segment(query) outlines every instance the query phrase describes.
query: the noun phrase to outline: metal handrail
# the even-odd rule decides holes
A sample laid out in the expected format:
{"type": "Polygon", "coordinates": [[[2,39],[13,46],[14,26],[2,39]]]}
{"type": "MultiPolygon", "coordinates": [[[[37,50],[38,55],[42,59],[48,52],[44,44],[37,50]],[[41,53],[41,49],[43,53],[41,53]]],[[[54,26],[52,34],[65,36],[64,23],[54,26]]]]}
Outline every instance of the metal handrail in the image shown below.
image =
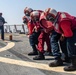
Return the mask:
{"type": "Polygon", "coordinates": [[[25,33],[23,34],[27,33],[28,30],[27,29],[26,25],[22,24],[20,25],[4,25],[4,32],[9,33],[7,32],[11,32],[12,34],[12,32],[19,33],[25,33]],[[21,26],[21,27],[20,28],[20,26],[21,26]]]}

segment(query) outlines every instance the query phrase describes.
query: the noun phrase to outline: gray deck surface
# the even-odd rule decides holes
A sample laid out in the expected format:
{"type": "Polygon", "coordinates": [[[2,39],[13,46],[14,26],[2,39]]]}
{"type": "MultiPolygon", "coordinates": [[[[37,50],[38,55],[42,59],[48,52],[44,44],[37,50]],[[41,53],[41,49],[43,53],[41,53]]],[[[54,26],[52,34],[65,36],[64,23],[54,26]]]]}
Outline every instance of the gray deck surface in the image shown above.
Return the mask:
{"type": "MultiPolygon", "coordinates": [[[[13,39],[14,40],[10,41],[15,43],[15,46],[12,48],[5,51],[1,51],[0,53],[0,57],[3,58],[12,59],[26,62],[27,61],[28,62],[39,63],[48,65],[50,62],[54,61],[53,58],[54,57],[49,56],[45,56],[46,59],[45,60],[37,61],[33,60],[33,57],[35,56],[28,56],[28,54],[31,50],[32,52],[32,50],[29,44],[28,37],[24,34],[15,34],[15,33],[11,35],[13,35],[13,39]]],[[[57,72],[55,71],[49,70],[38,68],[34,67],[36,68],[27,66],[20,65],[16,63],[17,64],[9,63],[8,64],[9,60],[5,61],[5,60],[2,61],[1,59],[0,64],[0,75],[76,75],[72,73],[63,72],[59,71],[61,72],[57,72]]],[[[8,43],[1,40],[0,41],[0,49],[6,46],[8,43]]],[[[9,35],[11,34],[6,34],[5,36],[5,40],[9,41],[9,35]]],[[[26,65],[28,64],[23,64],[26,65]]]]}

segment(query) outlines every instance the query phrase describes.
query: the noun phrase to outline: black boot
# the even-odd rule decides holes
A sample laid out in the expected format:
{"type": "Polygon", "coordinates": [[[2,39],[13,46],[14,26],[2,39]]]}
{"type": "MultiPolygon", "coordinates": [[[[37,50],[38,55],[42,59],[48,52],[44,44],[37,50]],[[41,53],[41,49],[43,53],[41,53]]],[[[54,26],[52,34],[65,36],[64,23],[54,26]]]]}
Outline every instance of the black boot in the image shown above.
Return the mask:
{"type": "Polygon", "coordinates": [[[64,67],[64,71],[76,71],[76,56],[73,56],[71,59],[71,65],[69,66],[64,67]]]}
{"type": "Polygon", "coordinates": [[[33,51],[28,54],[28,55],[32,56],[33,55],[38,55],[38,52],[36,51],[38,51],[35,45],[32,46],[33,51]]]}
{"type": "Polygon", "coordinates": [[[71,61],[70,57],[65,57],[63,61],[63,62],[70,63],[71,63],[71,61]]]}
{"type": "Polygon", "coordinates": [[[38,55],[38,53],[33,51],[27,54],[30,56],[34,55],[38,55]]]}
{"type": "Polygon", "coordinates": [[[46,51],[44,53],[45,56],[53,56],[52,52],[46,51]]]}
{"type": "Polygon", "coordinates": [[[62,66],[63,64],[63,62],[61,58],[57,59],[53,62],[50,63],[49,66],[52,67],[62,66]]]}
{"type": "Polygon", "coordinates": [[[38,55],[33,58],[33,60],[44,60],[45,58],[43,54],[44,53],[38,52],[38,55]]]}

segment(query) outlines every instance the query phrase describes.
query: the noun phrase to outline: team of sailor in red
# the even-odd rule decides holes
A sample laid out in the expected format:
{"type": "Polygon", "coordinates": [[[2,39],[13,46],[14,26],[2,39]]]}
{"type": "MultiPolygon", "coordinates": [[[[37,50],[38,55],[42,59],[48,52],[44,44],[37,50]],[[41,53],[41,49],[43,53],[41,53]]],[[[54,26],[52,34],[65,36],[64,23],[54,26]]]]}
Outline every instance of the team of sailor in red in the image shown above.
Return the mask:
{"type": "MultiPolygon", "coordinates": [[[[35,50],[31,53],[29,54],[32,55],[37,55],[32,59],[37,60],[44,60],[45,58],[45,56],[48,52],[50,56],[51,54],[52,56],[52,50],[51,46],[53,45],[53,41],[52,44],[50,41],[52,40],[50,40],[52,32],[54,31],[58,34],[63,35],[66,39],[68,55],[71,61],[70,62],[72,65],[65,67],[64,68],[65,71],[75,71],[76,69],[76,18],[75,16],[71,16],[69,13],[65,12],[57,12],[55,9],[49,8],[44,11],[40,10],[34,10],[30,8],[26,7],[24,10],[25,17],[24,15],[23,20],[23,22],[27,25],[29,34],[31,37],[33,34],[34,33],[39,33],[37,39],[36,38],[33,40],[38,40],[36,46],[37,47],[32,47],[37,50],[35,52],[35,50]],[[46,49],[46,51],[45,53],[44,46],[46,42],[47,51],[46,49]]],[[[64,64],[59,62],[64,62],[60,59],[62,58],[59,58],[57,59],[48,66],[52,67],[52,66],[54,67],[59,66],[64,64]]],[[[56,47],[55,45],[55,47],[53,46],[55,49],[56,47]]],[[[34,46],[33,44],[32,46],[34,46]]],[[[53,37],[52,38],[53,40],[53,37]]]]}

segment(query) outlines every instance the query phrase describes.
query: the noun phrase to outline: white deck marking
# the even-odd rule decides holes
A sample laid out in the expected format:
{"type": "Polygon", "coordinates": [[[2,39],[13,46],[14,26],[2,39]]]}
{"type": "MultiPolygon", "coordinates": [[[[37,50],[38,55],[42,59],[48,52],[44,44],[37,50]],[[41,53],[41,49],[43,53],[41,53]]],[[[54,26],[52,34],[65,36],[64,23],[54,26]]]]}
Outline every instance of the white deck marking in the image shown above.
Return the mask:
{"type": "MultiPolygon", "coordinates": [[[[26,34],[12,34],[12,37],[17,37],[28,36],[26,34]]],[[[9,37],[10,35],[11,34],[7,35],[4,37],[9,37]]]]}
{"type": "Polygon", "coordinates": [[[41,69],[49,71],[62,72],[67,73],[76,74],[76,71],[71,72],[67,72],[63,71],[63,67],[53,67],[55,68],[51,67],[53,68],[50,67],[46,64],[38,63],[25,61],[17,60],[8,58],[0,57],[0,62],[11,64],[23,66],[27,67],[38,68],[36,69],[41,69]]]}
{"type": "Polygon", "coordinates": [[[5,51],[13,47],[15,44],[16,43],[12,42],[6,41],[9,43],[4,47],[0,48],[0,52],[5,51]]]}

